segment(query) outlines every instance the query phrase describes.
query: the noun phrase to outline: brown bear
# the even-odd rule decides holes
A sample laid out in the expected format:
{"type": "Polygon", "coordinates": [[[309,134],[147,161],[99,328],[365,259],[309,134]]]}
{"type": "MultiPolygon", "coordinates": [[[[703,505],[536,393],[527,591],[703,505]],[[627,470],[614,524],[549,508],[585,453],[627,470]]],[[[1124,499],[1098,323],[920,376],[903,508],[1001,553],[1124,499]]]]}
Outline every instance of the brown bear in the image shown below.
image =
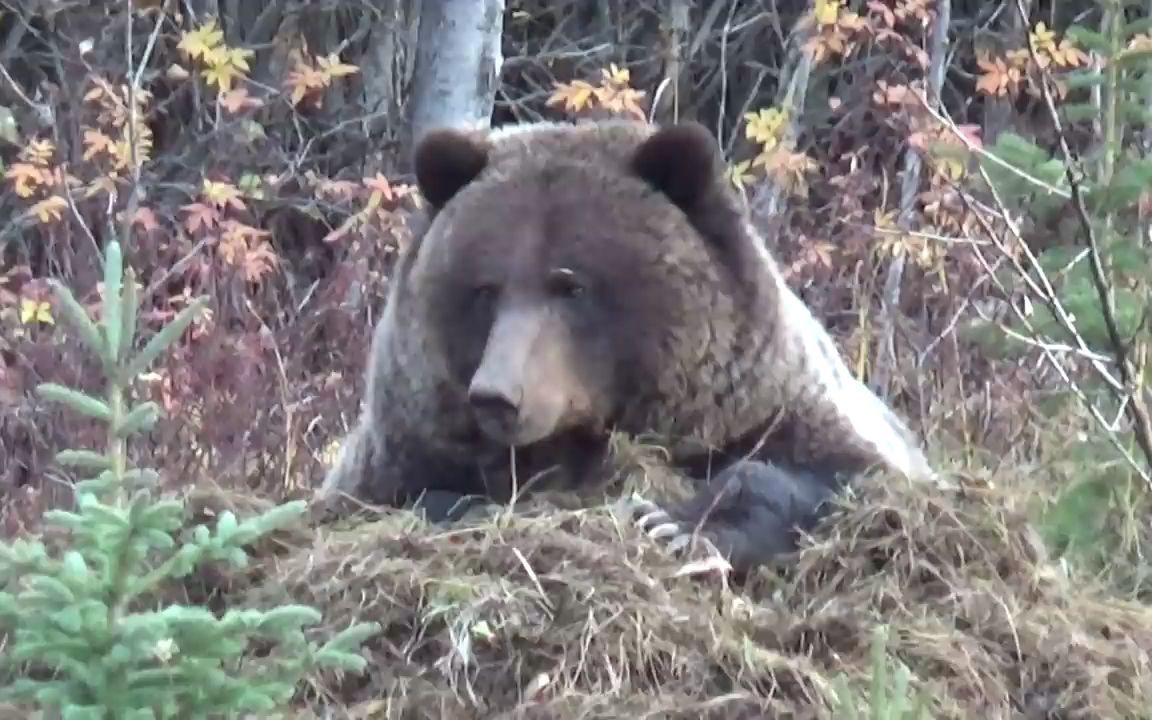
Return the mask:
{"type": "Polygon", "coordinates": [[[788,286],[727,179],[717,142],[702,125],[689,123],[660,128],[627,120],[572,124],[540,123],[492,131],[436,130],[421,138],[413,158],[417,184],[428,206],[424,224],[400,258],[370,352],[363,411],[323,484],[321,498],[340,492],[370,503],[401,506],[420,501],[436,519],[455,516],[447,507],[466,495],[507,502],[529,478],[551,471],[554,483],[581,484],[601,469],[609,431],[662,438],[674,465],[701,482],[696,500],[663,516],[685,530],[700,526],[739,569],[762,563],[791,545],[796,531],[817,519],[823,502],[857,474],[877,465],[914,477],[933,474],[912,433],[885,403],[851,375],[825,330],[788,286]]]}

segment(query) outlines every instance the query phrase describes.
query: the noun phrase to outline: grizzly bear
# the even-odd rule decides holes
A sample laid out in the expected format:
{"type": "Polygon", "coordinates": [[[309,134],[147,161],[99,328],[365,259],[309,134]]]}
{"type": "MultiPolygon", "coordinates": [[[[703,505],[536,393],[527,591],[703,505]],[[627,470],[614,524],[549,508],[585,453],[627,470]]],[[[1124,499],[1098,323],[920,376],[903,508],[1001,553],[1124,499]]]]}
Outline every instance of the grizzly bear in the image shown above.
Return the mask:
{"type": "Polygon", "coordinates": [[[435,130],[419,140],[413,160],[417,184],[427,206],[424,222],[397,263],[369,356],[363,410],[322,486],[322,499],[339,492],[370,503],[398,506],[419,503],[436,519],[457,516],[451,506],[467,495],[506,503],[529,478],[555,486],[580,486],[601,471],[610,431],[661,438],[675,466],[699,482],[699,496],[663,516],[683,529],[700,527],[739,568],[750,568],[791,547],[796,532],[817,520],[825,500],[872,465],[921,478],[932,472],[912,433],[890,408],[849,372],[826,331],[788,286],[725,174],[718,144],[706,128],[693,122],[659,128],[642,123],[615,120],[576,124],[540,123],[493,131],[435,130]]]}

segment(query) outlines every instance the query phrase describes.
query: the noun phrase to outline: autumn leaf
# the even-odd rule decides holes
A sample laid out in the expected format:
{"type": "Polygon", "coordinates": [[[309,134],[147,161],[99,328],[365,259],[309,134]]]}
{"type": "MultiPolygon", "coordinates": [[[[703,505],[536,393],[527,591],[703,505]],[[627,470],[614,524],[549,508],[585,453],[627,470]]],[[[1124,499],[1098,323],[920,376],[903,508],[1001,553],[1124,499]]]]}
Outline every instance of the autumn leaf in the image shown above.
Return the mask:
{"type": "Polygon", "coordinates": [[[151,231],[159,229],[159,224],[154,212],[150,208],[142,207],[138,207],[134,215],[133,221],[133,225],[140,225],[146,231],[151,231]]]}
{"type": "Polygon", "coordinates": [[[324,56],[318,57],[317,61],[320,71],[329,78],[340,77],[352,74],[359,72],[359,68],[354,65],[341,63],[338,56],[334,53],[324,56]]]}
{"type": "Polygon", "coordinates": [[[1029,41],[1034,51],[1038,53],[1050,51],[1055,48],[1055,33],[1047,28],[1045,22],[1038,22],[1029,35],[1029,41]]]}
{"type": "Polygon", "coordinates": [[[238,221],[229,219],[221,222],[225,235],[237,237],[242,239],[246,242],[268,237],[272,234],[268,231],[238,221]]]}
{"type": "Polygon", "coordinates": [[[239,260],[247,253],[247,244],[244,238],[240,235],[233,233],[226,233],[221,237],[217,246],[217,250],[220,256],[230,265],[237,265],[239,260]]]}
{"type": "Polygon", "coordinates": [[[746,160],[735,163],[727,169],[726,174],[729,180],[739,189],[743,189],[756,178],[749,172],[751,165],[751,161],[746,160]]]}
{"type": "Polygon", "coordinates": [[[211,64],[201,72],[205,81],[223,91],[230,89],[234,80],[242,75],[241,73],[231,65],[226,63],[211,64]]]}
{"type": "Polygon", "coordinates": [[[258,98],[251,97],[245,87],[237,88],[221,92],[217,99],[218,104],[229,112],[235,114],[246,108],[254,108],[263,106],[263,101],[258,98]]]}
{"type": "Polygon", "coordinates": [[[578,112],[586,107],[595,94],[596,87],[585,81],[577,79],[568,84],[562,83],[556,83],[554,92],[545,103],[550,107],[562,105],[566,111],[578,112]]]}
{"type": "Polygon", "coordinates": [[[247,252],[244,259],[243,268],[246,279],[250,282],[257,282],[275,268],[278,258],[267,242],[261,242],[247,252]]]}
{"type": "Polygon", "coordinates": [[[201,59],[205,58],[223,43],[223,32],[217,28],[217,22],[215,18],[210,18],[205,23],[195,30],[185,33],[177,45],[178,49],[193,59],[201,59]]]}
{"type": "Polygon", "coordinates": [[[1079,67],[1087,64],[1089,59],[1086,53],[1081,50],[1068,38],[1063,38],[1057,46],[1050,49],[1050,53],[1056,64],[1068,68],[1079,67]]]}
{"type": "Polygon", "coordinates": [[[777,108],[767,108],[744,115],[746,123],[745,132],[746,137],[758,143],[766,149],[775,145],[778,141],[780,132],[787,122],[787,113],[777,108]]]}
{"type": "Polygon", "coordinates": [[[808,191],[805,175],[817,167],[816,162],[803,153],[792,152],[781,145],[777,145],[760,153],[752,161],[752,167],[760,167],[786,191],[802,197],[806,196],[808,191]]]}
{"type": "Polygon", "coordinates": [[[16,194],[22,198],[30,198],[36,190],[52,183],[52,176],[44,169],[28,163],[19,162],[11,165],[5,173],[5,178],[12,182],[16,194]]]}
{"type": "Polygon", "coordinates": [[[934,159],[935,168],[938,175],[952,181],[958,181],[963,178],[965,171],[965,166],[962,160],[952,157],[939,157],[934,159]]]}
{"type": "Polygon", "coordinates": [[[390,202],[394,199],[394,194],[386,178],[378,174],[375,178],[366,180],[364,185],[372,189],[366,207],[366,211],[373,211],[380,207],[381,203],[385,201],[390,202]]]}
{"type": "Polygon", "coordinates": [[[978,79],[976,85],[976,91],[995,96],[1004,95],[1008,90],[1019,78],[1018,72],[1013,68],[1009,68],[1003,60],[999,59],[994,60],[984,56],[978,56],[977,61],[978,66],[985,71],[978,79]]]}
{"type": "Polygon", "coordinates": [[[627,87],[619,88],[610,86],[595,88],[595,94],[602,107],[616,113],[629,114],[642,120],[646,118],[646,114],[639,104],[639,100],[644,96],[644,92],[627,87]]]}
{"type": "Polygon", "coordinates": [[[228,48],[224,54],[224,63],[239,71],[246,73],[250,71],[249,61],[255,54],[253,50],[242,48],[228,48]]]}
{"type": "Polygon", "coordinates": [[[602,76],[605,82],[620,86],[630,86],[630,70],[627,68],[619,68],[615,63],[611,63],[609,69],[601,69],[602,76]]]}
{"type": "Polygon", "coordinates": [[[969,145],[977,148],[982,147],[982,138],[981,140],[982,127],[977,124],[962,124],[956,126],[956,130],[962,137],[966,139],[969,145]]]}
{"type": "Polygon", "coordinates": [[[45,165],[51,160],[55,152],[55,146],[52,141],[44,139],[34,139],[26,145],[19,155],[20,159],[38,165],[45,165]]]}
{"type": "Polygon", "coordinates": [[[215,228],[219,221],[219,214],[215,207],[198,202],[187,205],[182,208],[186,213],[184,225],[188,232],[193,233],[202,228],[207,231],[215,228]]]}
{"type": "Polygon", "coordinates": [[[297,105],[309,94],[314,90],[323,88],[325,84],[323,74],[317,70],[306,64],[300,62],[294,70],[289,72],[284,84],[291,89],[291,98],[293,105],[297,105]]]}
{"type": "Polygon", "coordinates": [[[30,209],[37,217],[41,223],[47,223],[51,220],[60,221],[63,217],[63,211],[67,206],[67,201],[63,198],[57,195],[53,195],[33,205],[30,209]]]}
{"type": "Polygon", "coordinates": [[[50,304],[48,302],[31,298],[21,298],[20,305],[20,320],[21,324],[28,324],[33,321],[45,324],[54,325],[55,323],[50,304]]]}
{"type": "Polygon", "coordinates": [[[364,185],[375,194],[379,194],[384,200],[392,201],[396,194],[387,178],[378,173],[374,177],[364,179],[364,185]]]}
{"type": "Polygon", "coordinates": [[[215,181],[205,178],[202,185],[202,196],[218,207],[230,206],[238,210],[243,210],[247,207],[242,200],[240,190],[230,183],[215,181]]]}
{"type": "Polygon", "coordinates": [[[814,16],[818,25],[822,26],[836,24],[840,10],[841,0],[815,0],[814,16]]]}
{"type": "Polygon", "coordinates": [[[114,141],[101,131],[96,129],[85,129],[83,135],[83,143],[84,147],[83,160],[90,160],[98,154],[102,152],[115,156],[115,145],[114,141]]]}
{"type": "Polygon", "coordinates": [[[99,102],[103,100],[109,89],[106,83],[102,82],[102,78],[97,78],[94,78],[94,86],[82,96],[82,103],[88,103],[99,102]]]}

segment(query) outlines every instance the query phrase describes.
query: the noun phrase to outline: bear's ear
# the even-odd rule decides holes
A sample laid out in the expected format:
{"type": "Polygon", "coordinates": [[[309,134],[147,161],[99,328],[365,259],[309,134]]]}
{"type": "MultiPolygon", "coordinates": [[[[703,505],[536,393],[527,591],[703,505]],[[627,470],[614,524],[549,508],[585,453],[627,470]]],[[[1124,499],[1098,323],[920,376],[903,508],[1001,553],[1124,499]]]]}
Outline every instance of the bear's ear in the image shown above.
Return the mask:
{"type": "Polygon", "coordinates": [[[657,130],[641,144],[632,157],[632,168],[636,174],[665,195],[676,205],[688,212],[695,207],[698,200],[712,188],[721,172],[720,152],[716,140],[707,128],[697,122],[687,122],[657,130]]]}
{"type": "Polygon", "coordinates": [[[488,161],[489,146],[485,139],[477,133],[448,128],[432,130],[425,134],[418,143],[414,155],[414,168],[418,188],[425,199],[436,209],[440,209],[465,186],[476,178],[485,167],[488,161]]]}

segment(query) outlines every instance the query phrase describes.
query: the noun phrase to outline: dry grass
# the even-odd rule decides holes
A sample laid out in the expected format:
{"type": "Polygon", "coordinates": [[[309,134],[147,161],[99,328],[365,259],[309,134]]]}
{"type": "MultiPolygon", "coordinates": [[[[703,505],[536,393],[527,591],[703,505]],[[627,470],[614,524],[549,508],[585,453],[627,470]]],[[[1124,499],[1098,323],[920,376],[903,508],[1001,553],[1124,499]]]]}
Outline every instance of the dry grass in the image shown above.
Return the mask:
{"type": "MultiPolygon", "coordinates": [[[[870,682],[869,641],[878,623],[890,626],[889,651],[912,670],[912,685],[931,696],[933,718],[1149,718],[1145,698],[1152,696],[1152,608],[1111,599],[1101,591],[1067,579],[1045,557],[1038,538],[1010,497],[985,483],[966,479],[957,490],[925,489],[874,477],[814,534],[787,571],[761,573],[736,592],[707,579],[674,577],[681,563],[603,506],[572,510],[538,502],[521,512],[492,514],[459,528],[434,527],[407,512],[391,512],[351,527],[297,528],[257,552],[259,560],[249,576],[211,579],[222,601],[268,605],[297,601],[323,609],[326,634],[361,620],[379,621],[385,632],[369,643],[370,668],[365,677],[314,677],[301,697],[299,713],[332,717],[460,718],[469,717],[660,718],[831,717],[834,678],[842,674],[865,700],[870,682]]],[[[651,464],[633,463],[628,482],[665,482],[651,464]]],[[[197,501],[203,507],[250,500],[203,493],[197,501]]]]}

